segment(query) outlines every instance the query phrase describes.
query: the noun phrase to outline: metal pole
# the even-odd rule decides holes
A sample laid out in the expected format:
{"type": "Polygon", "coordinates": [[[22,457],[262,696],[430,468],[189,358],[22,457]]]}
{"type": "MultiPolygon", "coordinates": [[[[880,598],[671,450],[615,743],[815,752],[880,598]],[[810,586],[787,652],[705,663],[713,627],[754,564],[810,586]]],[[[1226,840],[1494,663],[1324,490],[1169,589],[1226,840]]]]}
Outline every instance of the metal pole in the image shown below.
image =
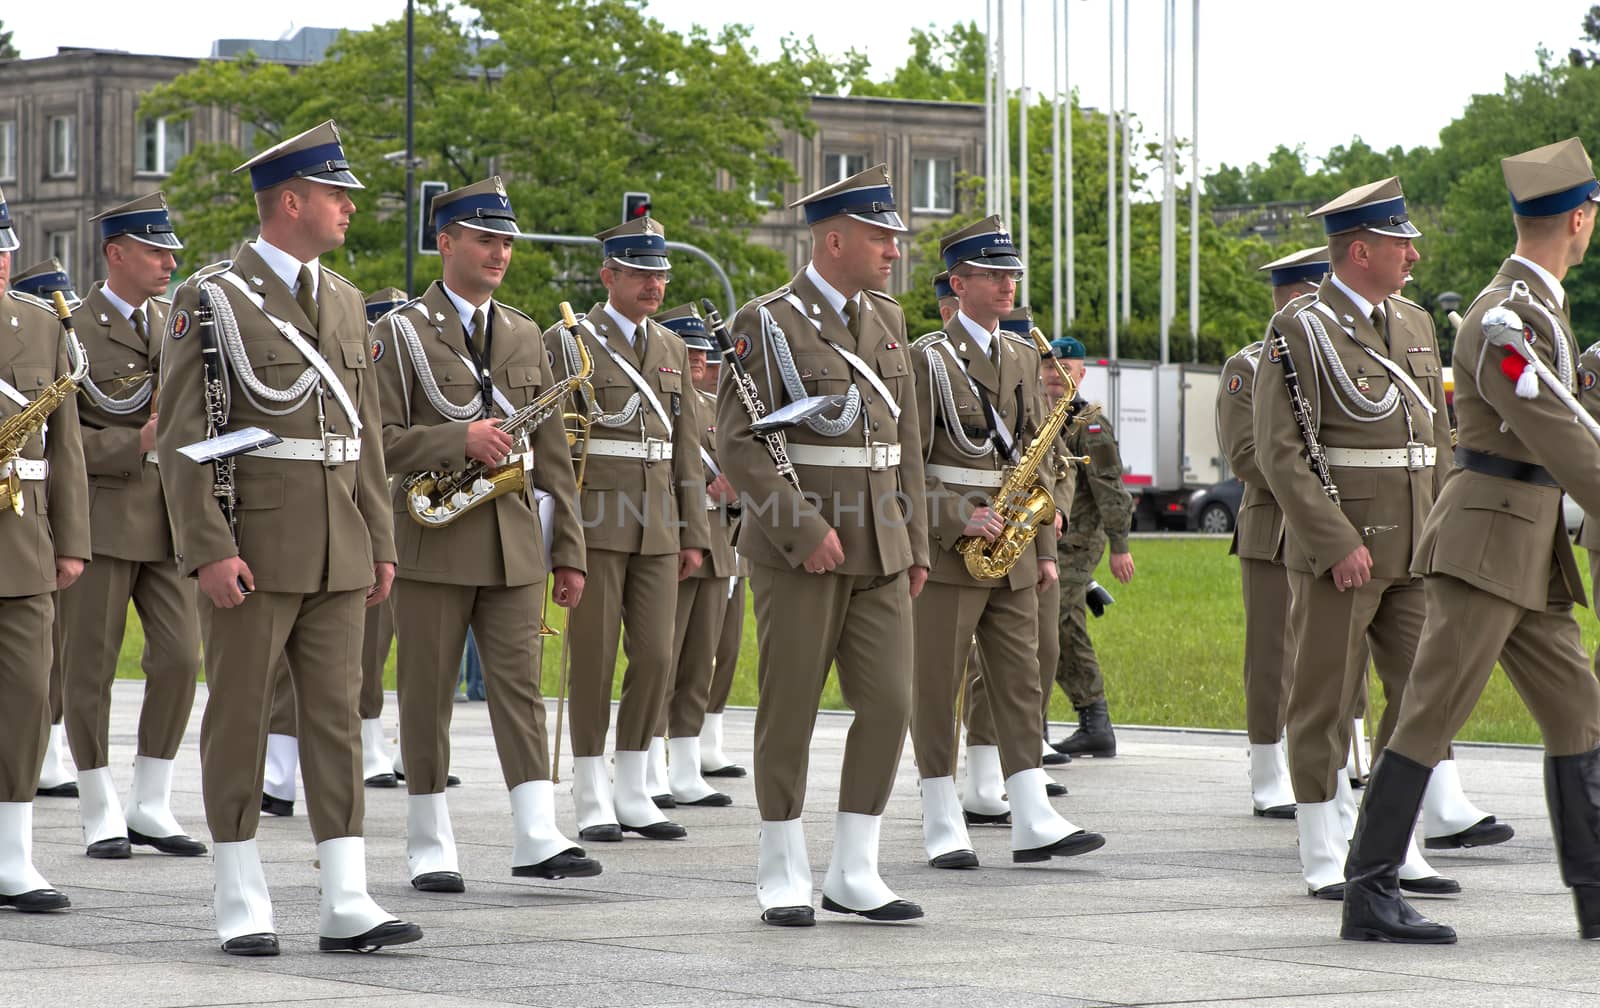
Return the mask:
{"type": "Polygon", "coordinates": [[[1062,20],[1061,51],[1062,71],[1065,87],[1060,96],[1060,111],[1063,152],[1065,196],[1065,263],[1064,292],[1066,321],[1069,326],[1075,321],[1075,220],[1072,128],[1076,118],[1073,109],[1070,68],[1070,0],[1062,0],[1062,20]]]}
{"type": "Polygon", "coordinates": [[[1121,199],[1122,216],[1121,231],[1121,317],[1125,322],[1131,318],[1131,138],[1129,71],[1130,63],[1129,43],[1131,30],[1129,0],[1123,0],[1123,22],[1122,101],[1121,116],[1122,138],[1121,199]]]}
{"type": "Polygon", "coordinates": [[[1107,165],[1106,182],[1107,204],[1107,286],[1105,309],[1108,334],[1108,358],[1114,362],[1118,359],[1117,248],[1117,117],[1115,109],[1116,84],[1115,9],[1117,0],[1108,0],[1108,92],[1106,106],[1107,134],[1107,165]]]}
{"type": "Polygon", "coordinates": [[[1173,0],[1166,0],[1163,10],[1163,71],[1162,152],[1163,182],[1160,230],[1159,362],[1166,365],[1170,360],[1170,324],[1172,316],[1171,270],[1175,262],[1172,211],[1174,192],[1172,174],[1174,160],[1172,156],[1174,100],[1174,68],[1172,64],[1175,8],[1173,0]]]}
{"type": "Polygon", "coordinates": [[[414,272],[417,238],[417,219],[414,142],[414,0],[407,0],[406,15],[405,176],[406,229],[404,242],[405,252],[405,291],[408,298],[416,293],[414,272]]]}
{"type": "Polygon", "coordinates": [[[994,33],[993,0],[985,0],[985,59],[984,138],[985,154],[984,163],[987,182],[985,193],[985,215],[995,214],[997,204],[997,187],[994,101],[994,33]]]}
{"type": "Polygon", "coordinates": [[[1001,185],[1000,206],[996,209],[1008,230],[1012,219],[1009,102],[1006,71],[1005,18],[1005,0],[997,0],[997,47],[996,52],[997,70],[996,87],[999,157],[1001,185]]]}
{"type": "Polygon", "coordinates": [[[1199,233],[1201,224],[1199,200],[1200,166],[1198,153],[1199,91],[1200,82],[1199,63],[1200,0],[1192,0],[1192,70],[1191,89],[1192,93],[1190,211],[1189,313],[1192,348],[1191,358],[1198,364],[1199,354],[1200,287],[1199,278],[1199,233]]]}
{"type": "Polygon", "coordinates": [[[1021,256],[1024,266],[1023,274],[1018,293],[1021,303],[1031,306],[1030,285],[1031,274],[1028,268],[1030,247],[1029,162],[1028,137],[1030,93],[1026,73],[1027,32],[1026,9],[1026,0],[1019,0],[1020,46],[1018,131],[1019,135],[1020,214],[1021,256]]]}
{"type": "Polygon", "coordinates": [[[1060,11],[1063,0],[1052,0],[1052,65],[1053,73],[1052,98],[1050,103],[1052,134],[1052,172],[1051,279],[1052,317],[1051,338],[1060,335],[1062,322],[1061,259],[1062,136],[1061,123],[1060,11]]]}

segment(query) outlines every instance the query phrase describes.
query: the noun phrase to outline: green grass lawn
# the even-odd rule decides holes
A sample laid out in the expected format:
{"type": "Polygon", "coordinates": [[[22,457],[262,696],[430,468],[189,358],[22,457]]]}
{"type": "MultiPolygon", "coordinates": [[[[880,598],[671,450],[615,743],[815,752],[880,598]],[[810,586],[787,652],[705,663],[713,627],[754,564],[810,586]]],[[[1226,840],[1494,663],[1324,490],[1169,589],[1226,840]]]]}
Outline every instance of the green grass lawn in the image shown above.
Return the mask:
{"type": "MultiPolygon", "coordinates": [[[[1096,576],[1116,594],[1116,604],[1090,626],[1106,681],[1113,719],[1119,723],[1243,729],[1244,719],[1242,687],[1243,615],[1237,560],[1227,554],[1226,539],[1140,538],[1131,547],[1139,569],[1131,585],[1116,585],[1103,562],[1096,576]]],[[[1538,743],[1538,730],[1503,673],[1497,669],[1461,736],[1465,740],[1538,743]]],[[[730,704],[753,706],[756,700],[756,653],[754,623],[747,596],[746,628],[730,704]]],[[[132,608],[118,675],[137,678],[143,640],[132,608]]],[[[562,638],[548,638],[543,659],[543,685],[547,696],[555,697],[562,638]]],[[[1588,652],[1593,653],[1600,631],[1590,610],[1580,609],[1578,617],[1588,652]]],[[[1052,719],[1067,721],[1076,718],[1064,696],[1057,690],[1052,702],[1052,719]]],[[[831,680],[822,700],[825,707],[841,707],[836,681],[831,680]]],[[[563,610],[549,606],[549,621],[558,631],[564,627],[563,610]]],[[[392,652],[384,675],[387,687],[394,686],[394,658],[392,652]]],[[[1374,698],[1374,712],[1381,710],[1381,700],[1374,698]]],[[[1587,583],[1587,564],[1579,560],[1587,583]]]]}

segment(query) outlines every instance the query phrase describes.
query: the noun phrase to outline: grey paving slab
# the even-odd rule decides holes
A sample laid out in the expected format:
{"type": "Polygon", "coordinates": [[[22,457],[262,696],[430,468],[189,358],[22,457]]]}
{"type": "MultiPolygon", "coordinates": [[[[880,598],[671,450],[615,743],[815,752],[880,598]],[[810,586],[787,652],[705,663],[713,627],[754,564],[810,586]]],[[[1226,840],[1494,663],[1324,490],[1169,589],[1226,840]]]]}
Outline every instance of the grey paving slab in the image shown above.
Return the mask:
{"type": "MultiPolygon", "coordinates": [[[[380,905],[424,927],[423,942],[367,957],[317,954],[317,872],[306,817],[262,817],[259,840],[285,954],[275,959],[241,960],[221,954],[213,931],[211,861],[140,854],[122,863],[85,859],[76,801],[45,798],[36,803],[35,862],[75,903],[73,911],[52,916],[0,912],[0,1004],[73,1008],[325,1003],[370,1008],[462,1008],[467,1005],[758,1005],[1070,1008],[1087,1005],[1414,1006],[1600,1006],[1600,957],[1576,939],[1569,898],[1555,867],[1537,750],[1459,746],[1460,771],[1475,802],[1518,829],[1516,840],[1496,848],[1429,854],[1436,869],[1461,880],[1465,894],[1418,905],[1461,931],[1461,944],[1440,949],[1339,942],[1339,906],[1307,898],[1299,880],[1295,826],[1249,815],[1244,739],[1223,733],[1120,729],[1118,759],[1078,762],[1051,774],[1072,790],[1056,807],[1078,825],[1107,834],[1108,845],[1090,856],[1038,866],[1011,863],[1007,829],[973,828],[982,870],[937,872],[923,861],[915,772],[906,753],[884,817],[880,869],[893,888],[928,912],[921,922],[890,928],[819,911],[816,928],[794,931],[760,925],[753,887],[758,821],[751,778],[719,782],[735,806],[669,812],[691,830],[687,842],[590,845],[606,869],[598,878],[543,883],[509,877],[509,811],[483,704],[456,705],[452,767],[466,782],[448,794],[469,891],[459,895],[417,894],[407,882],[404,789],[365,791],[369,884],[380,905]]],[[[829,864],[846,716],[819,717],[805,823],[816,885],[829,864]]],[[[197,742],[203,687],[176,768],[174,812],[194,835],[209,842],[200,796],[197,742]]],[[[119,682],[113,689],[113,778],[125,793],[129,784],[140,684],[119,682]]],[[[729,751],[749,764],[753,715],[731,710],[726,721],[729,751]]],[[[556,786],[557,820],[574,833],[570,781],[556,786]]]]}

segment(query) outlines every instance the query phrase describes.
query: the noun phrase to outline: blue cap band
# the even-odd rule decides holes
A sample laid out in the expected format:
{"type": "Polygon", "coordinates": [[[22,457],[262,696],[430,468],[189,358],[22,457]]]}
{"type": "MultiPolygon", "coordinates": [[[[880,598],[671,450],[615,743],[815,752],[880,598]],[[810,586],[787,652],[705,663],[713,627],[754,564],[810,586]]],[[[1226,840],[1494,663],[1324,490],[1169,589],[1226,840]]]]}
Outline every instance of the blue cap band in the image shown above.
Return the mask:
{"type": "Polygon", "coordinates": [[[451,223],[480,221],[485,228],[498,231],[508,230],[502,225],[498,227],[490,221],[509,221],[511,231],[517,231],[515,216],[508,198],[495,193],[479,193],[460,197],[444,204],[435,201],[433,205],[433,215],[436,230],[442,230],[451,223]]]}
{"type": "Polygon", "coordinates": [[[1033,322],[1029,319],[1001,319],[998,324],[1000,330],[1026,336],[1031,332],[1033,322]]]}
{"type": "Polygon", "coordinates": [[[135,236],[174,233],[168,212],[160,209],[104,217],[100,222],[102,240],[125,235],[135,236]]]}
{"type": "Polygon", "coordinates": [[[934,280],[934,287],[937,299],[956,297],[950,285],[948,277],[940,278],[936,277],[934,280]]]}
{"type": "Polygon", "coordinates": [[[322,173],[349,172],[349,167],[340,143],[328,143],[294,151],[252,167],[250,172],[253,191],[261,191],[294,178],[311,176],[322,173]]]}
{"type": "Polygon", "coordinates": [[[1403,196],[1393,199],[1324,215],[1325,233],[1331,235],[1359,229],[1376,230],[1405,224],[1409,221],[1403,196]]]}
{"type": "Polygon", "coordinates": [[[1317,282],[1331,270],[1329,261],[1303,263],[1272,269],[1269,273],[1271,286],[1282,286],[1299,282],[1317,282]]]}
{"type": "Polygon", "coordinates": [[[808,225],[839,215],[850,215],[855,216],[897,213],[892,186],[872,186],[842,192],[807,203],[804,207],[806,220],[808,225]]]}
{"type": "Polygon", "coordinates": [[[366,313],[369,323],[375,321],[382,316],[407,302],[403,300],[373,302],[366,305],[366,313]]]}
{"type": "Polygon", "coordinates": [[[646,233],[617,236],[603,240],[603,253],[606,258],[617,260],[626,266],[629,259],[651,260],[656,259],[665,261],[667,254],[666,240],[662,235],[646,233]]]}
{"type": "Polygon", "coordinates": [[[1600,182],[1592,179],[1570,189],[1545,195],[1526,201],[1518,201],[1513,195],[1510,200],[1513,211],[1517,216],[1528,217],[1543,217],[1557,215],[1577,208],[1600,192],[1600,182]]]}
{"type": "Polygon", "coordinates": [[[13,226],[7,203],[4,199],[0,199],[0,228],[9,228],[13,226]]]}
{"type": "Polygon", "coordinates": [[[1001,231],[969,237],[953,243],[942,251],[946,269],[952,269],[963,263],[996,268],[1021,270],[1023,266],[1016,247],[1009,234],[1001,231]]]}
{"type": "Polygon", "coordinates": [[[693,334],[705,336],[708,332],[704,320],[696,316],[681,316],[672,319],[660,321],[661,325],[680,336],[693,334]]]}
{"type": "Polygon", "coordinates": [[[13,281],[11,285],[17,290],[37,296],[41,296],[58,291],[68,295],[73,293],[71,282],[67,274],[61,271],[54,271],[35,275],[24,279],[13,281]]]}

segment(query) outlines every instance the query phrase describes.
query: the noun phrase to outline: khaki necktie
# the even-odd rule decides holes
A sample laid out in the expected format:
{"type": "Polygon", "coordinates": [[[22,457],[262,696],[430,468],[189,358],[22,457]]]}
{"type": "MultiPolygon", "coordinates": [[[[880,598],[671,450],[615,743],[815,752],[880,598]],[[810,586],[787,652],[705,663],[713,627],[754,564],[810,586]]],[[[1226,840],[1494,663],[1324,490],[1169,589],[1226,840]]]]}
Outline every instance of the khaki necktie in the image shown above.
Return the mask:
{"type": "Polygon", "coordinates": [[[303,264],[300,269],[295,297],[304,314],[314,328],[318,326],[318,314],[310,269],[303,264]]]}
{"type": "Polygon", "coordinates": [[[129,318],[136,335],[142,340],[147,339],[146,321],[146,317],[142,308],[134,308],[129,318]]]}
{"type": "Polygon", "coordinates": [[[480,360],[484,357],[485,334],[485,315],[481,308],[474,311],[471,324],[472,329],[468,336],[474,353],[480,360]]]}
{"type": "Polygon", "coordinates": [[[853,338],[859,338],[860,332],[860,310],[858,302],[854,300],[847,300],[844,305],[843,311],[848,330],[853,338]]]}

